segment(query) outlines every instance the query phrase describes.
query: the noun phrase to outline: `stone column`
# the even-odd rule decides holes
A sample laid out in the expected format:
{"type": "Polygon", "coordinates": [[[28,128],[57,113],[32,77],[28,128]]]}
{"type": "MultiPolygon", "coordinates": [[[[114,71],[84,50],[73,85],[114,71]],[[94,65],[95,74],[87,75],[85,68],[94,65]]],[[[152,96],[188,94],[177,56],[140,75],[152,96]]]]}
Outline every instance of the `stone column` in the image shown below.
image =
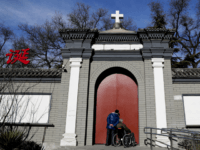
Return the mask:
{"type": "MultiPolygon", "coordinates": [[[[164,58],[152,58],[154,74],[154,78],[155,94],[156,113],[156,122],[157,128],[167,128],[166,110],[165,97],[164,85],[163,70],[164,64],[163,66],[164,58]]],[[[158,141],[165,142],[163,143],[169,144],[169,140],[168,138],[163,136],[159,136],[157,135],[156,137],[158,141]]],[[[165,147],[164,145],[158,142],[156,144],[161,146],[164,147],[165,147]]],[[[161,130],[157,130],[157,134],[161,134],[161,130]]]]}
{"type": "Polygon", "coordinates": [[[70,58],[69,62],[70,61],[71,62],[70,66],[71,68],[70,75],[69,88],[68,97],[67,114],[65,130],[65,132],[63,135],[64,137],[65,138],[61,139],[60,146],[76,146],[77,144],[75,129],[76,127],[76,123],[77,105],[78,91],[79,79],[79,75],[82,59],[83,58],[70,58]]]}

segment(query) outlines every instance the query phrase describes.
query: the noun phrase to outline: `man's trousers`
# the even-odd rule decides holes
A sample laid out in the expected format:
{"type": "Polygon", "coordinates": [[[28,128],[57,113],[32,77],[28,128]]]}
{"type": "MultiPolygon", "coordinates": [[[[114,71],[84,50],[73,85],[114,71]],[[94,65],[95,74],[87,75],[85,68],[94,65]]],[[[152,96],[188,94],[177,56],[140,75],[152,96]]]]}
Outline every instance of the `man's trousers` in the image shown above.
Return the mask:
{"type": "Polygon", "coordinates": [[[112,143],[113,146],[114,142],[113,144],[113,139],[115,132],[115,130],[111,129],[107,129],[107,136],[106,141],[106,145],[110,145],[112,143]]]}

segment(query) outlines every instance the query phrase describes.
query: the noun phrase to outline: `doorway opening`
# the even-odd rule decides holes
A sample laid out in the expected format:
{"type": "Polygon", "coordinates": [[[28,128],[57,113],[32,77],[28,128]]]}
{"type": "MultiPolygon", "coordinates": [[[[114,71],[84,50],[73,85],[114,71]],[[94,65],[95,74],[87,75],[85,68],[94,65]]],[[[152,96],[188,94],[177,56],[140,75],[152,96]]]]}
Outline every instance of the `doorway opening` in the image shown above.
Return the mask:
{"type": "Polygon", "coordinates": [[[106,127],[107,123],[107,116],[112,112],[113,112],[117,109],[119,110],[120,116],[123,120],[123,121],[132,132],[134,132],[137,144],[139,142],[139,138],[138,113],[138,86],[137,81],[133,75],[127,70],[123,68],[117,67],[113,67],[103,72],[98,78],[96,82],[95,89],[95,103],[94,120],[93,143],[96,144],[105,144],[106,142],[106,135],[107,131],[106,127]]]}

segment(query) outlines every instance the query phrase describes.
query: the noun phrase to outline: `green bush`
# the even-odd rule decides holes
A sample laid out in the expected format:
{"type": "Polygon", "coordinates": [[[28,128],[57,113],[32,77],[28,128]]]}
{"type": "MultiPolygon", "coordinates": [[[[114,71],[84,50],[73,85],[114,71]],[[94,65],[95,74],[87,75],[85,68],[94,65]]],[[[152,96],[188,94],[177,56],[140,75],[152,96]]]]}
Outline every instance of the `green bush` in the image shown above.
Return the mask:
{"type": "Polygon", "coordinates": [[[1,131],[0,134],[0,150],[15,150],[13,149],[20,150],[44,150],[44,148],[42,148],[42,145],[35,143],[37,142],[31,141],[25,141],[26,139],[26,132],[23,132],[17,129],[6,128],[6,129],[1,131]]]}
{"type": "Polygon", "coordinates": [[[35,143],[37,142],[29,141],[25,141],[20,148],[26,150],[44,150],[44,147],[43,149],[41,144],[39,144],[35,143]]]}
{"type": "Polygon", "coordinates": [[[24,139],[24,133],[18,130],[14,130],[6,129],[2,131],[1,130],[0,137],[0,149],[8,150],[12,150],[15,148],[21,147],[19,146],[23,143],[24,139]]]}
{"type": "MultiPolygon", "coordinates": [[[[178,143],[179,147],[179,148],[183,148],[187,150],[193,150],[193,141],[192,140],[184,139],[182,140],[178,143]]],[[[200,141],[196,140],[194,140],[194,145],[195,143],[196,150],[200,150],[200,141]]],[[[199,139],[200,137],[200,135],[195,135],[194,138],[199,139]]],[[[192,137],[190,134],[189,136],[185,136],[191,138],[192,137]]]]}

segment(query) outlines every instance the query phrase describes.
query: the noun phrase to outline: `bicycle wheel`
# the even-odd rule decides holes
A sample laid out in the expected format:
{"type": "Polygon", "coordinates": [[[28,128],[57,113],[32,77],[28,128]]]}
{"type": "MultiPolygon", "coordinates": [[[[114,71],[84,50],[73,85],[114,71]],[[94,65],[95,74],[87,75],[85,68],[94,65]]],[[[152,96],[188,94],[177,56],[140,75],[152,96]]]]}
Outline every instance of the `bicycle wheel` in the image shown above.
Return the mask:
{"type": "Polygon", "coordinates": [[[131,145],[131,141],[130,136],[131,135],[127,134],[123,136],[123,142],[124,148],[129,147],[131,145]]]}
{"type": "Polygon", "coordinates": [[[121,140],[118,135],[119,134],[115,134],[113,138],[113,143],[115,147],[118,146],[122,145],[121,144],[121,140]]]}

